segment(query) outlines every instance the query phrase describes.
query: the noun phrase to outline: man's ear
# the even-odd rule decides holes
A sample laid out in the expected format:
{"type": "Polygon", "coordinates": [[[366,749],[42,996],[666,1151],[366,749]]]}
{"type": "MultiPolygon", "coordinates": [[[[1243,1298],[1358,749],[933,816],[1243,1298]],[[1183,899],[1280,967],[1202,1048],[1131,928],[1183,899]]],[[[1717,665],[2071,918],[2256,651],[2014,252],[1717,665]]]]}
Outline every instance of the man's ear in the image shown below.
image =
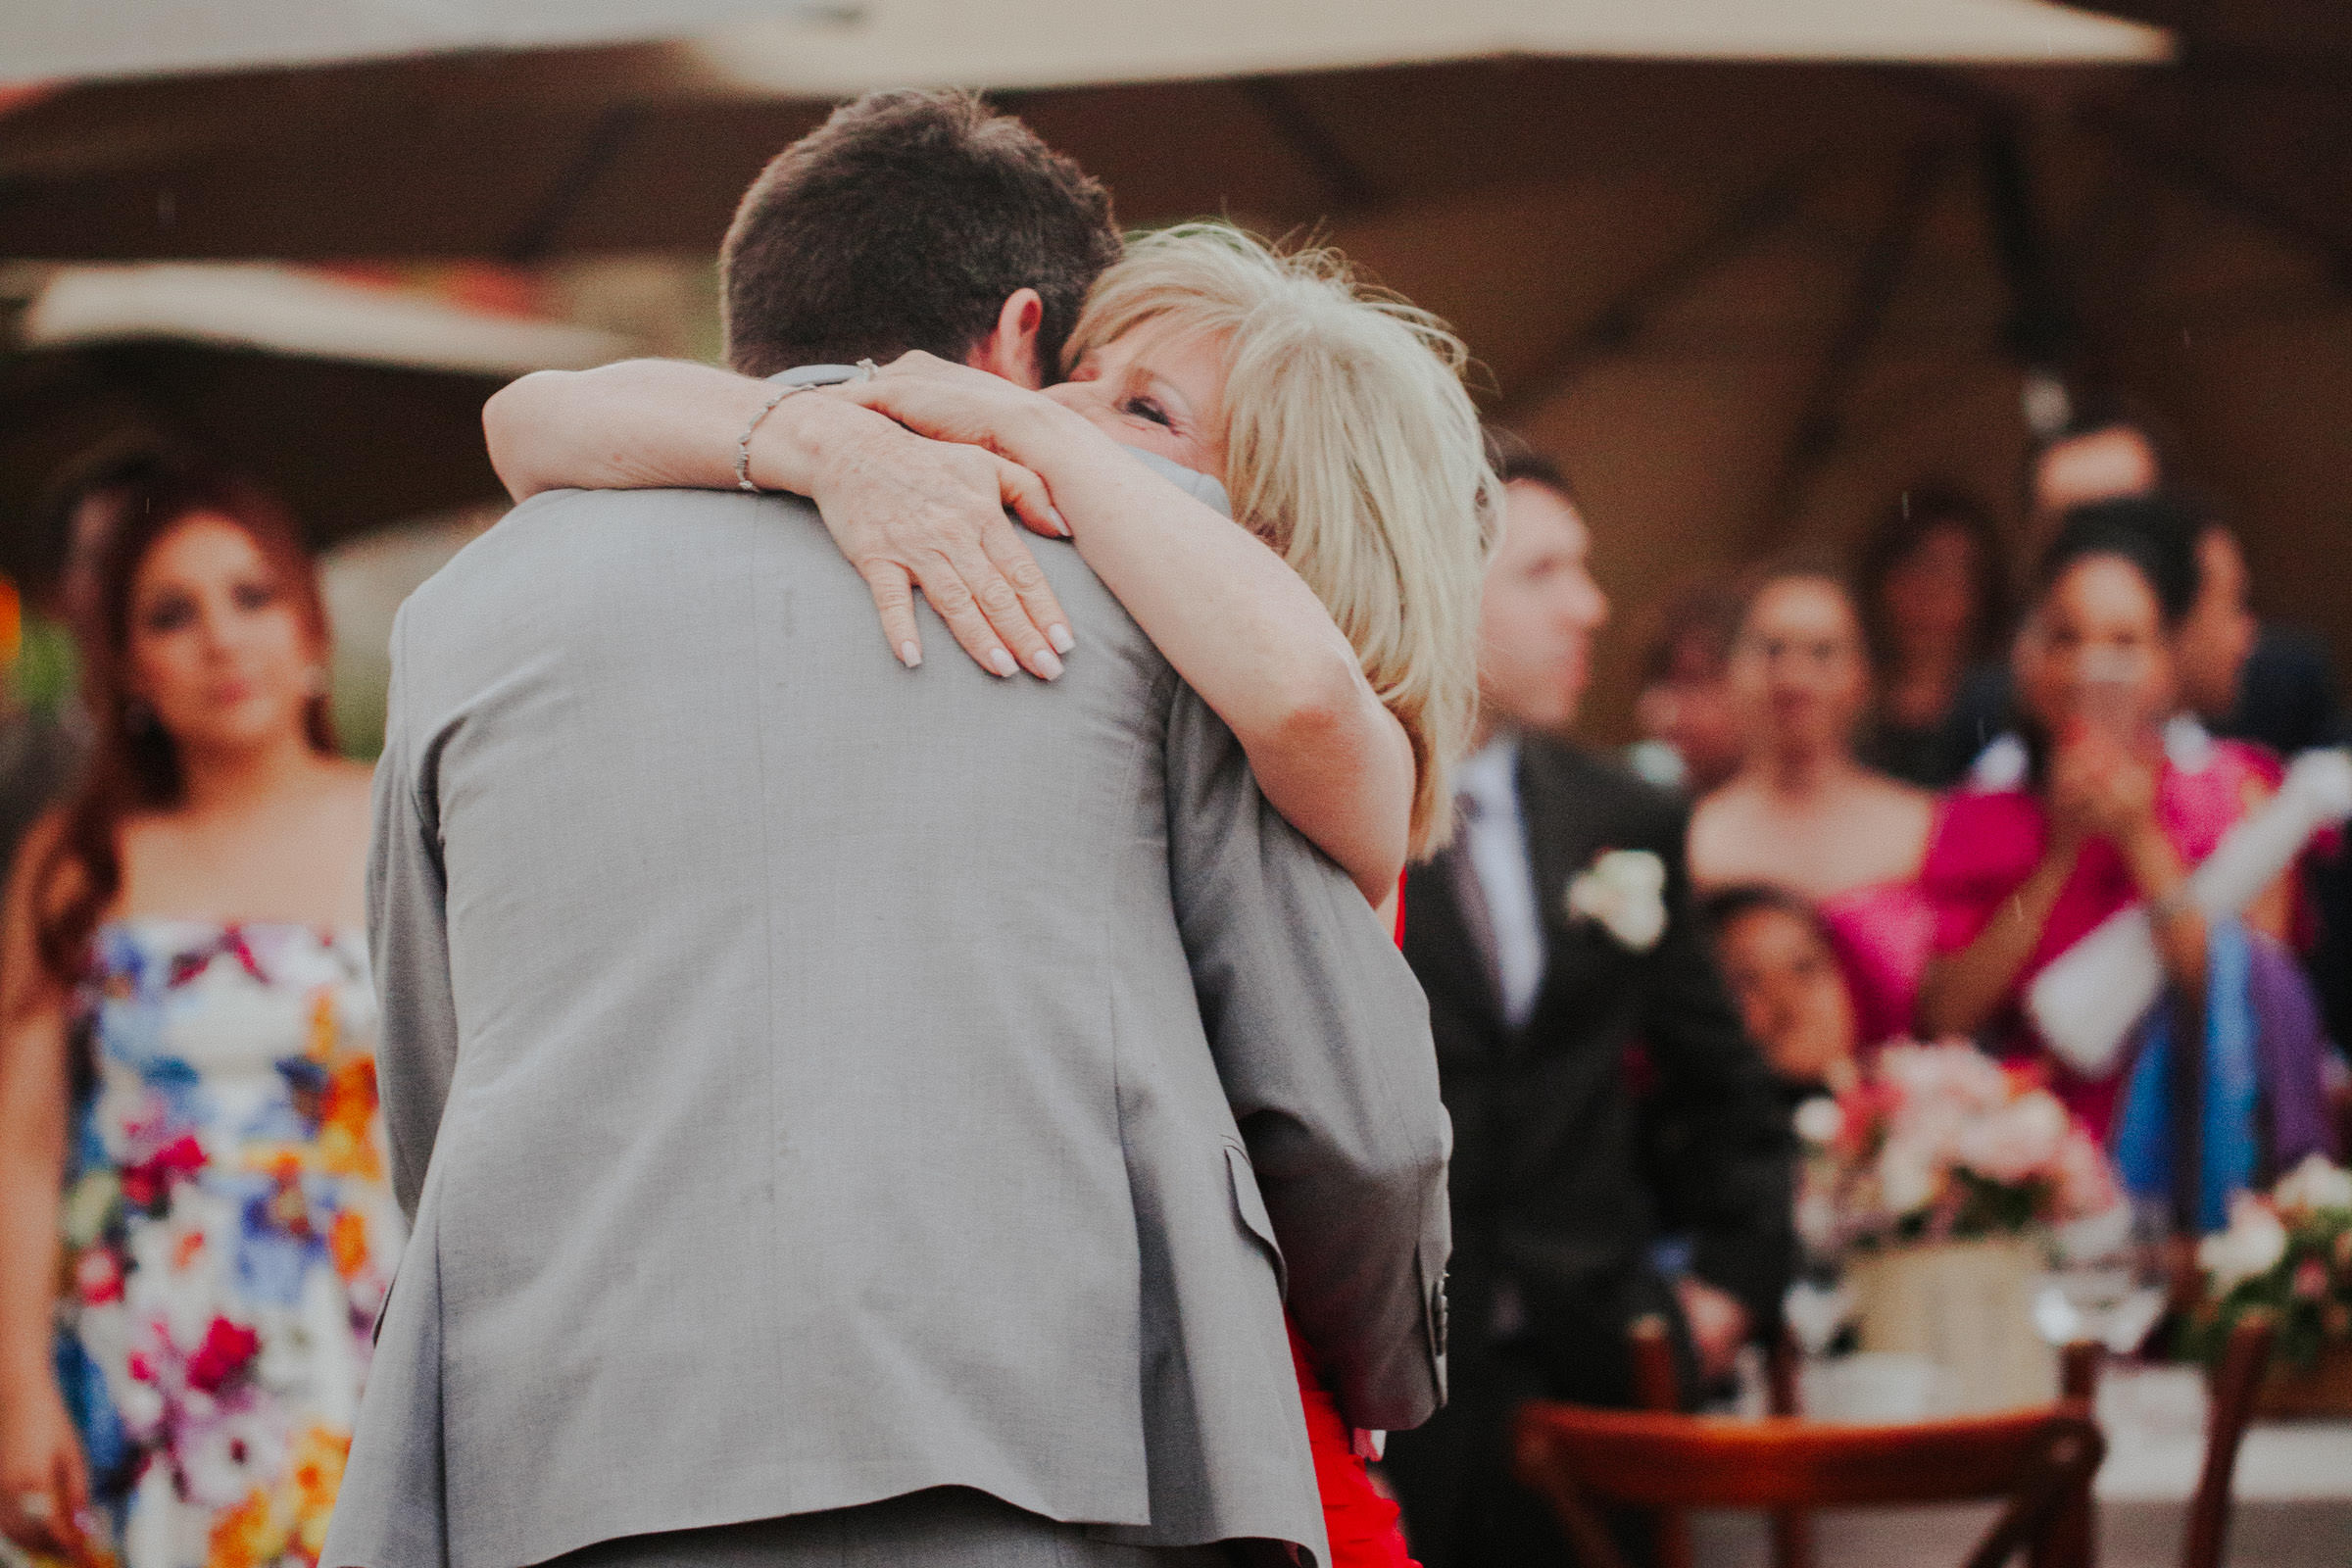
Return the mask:
{"type": "Polygon", "coordinates": [[[1034,390],[1045,385],[1045,372],[1038,339],[1043,316],[1042,296],[1034,288],[1021,288],[1007,297],[992,329],[973,349],[964,363],[1034,390]]]}

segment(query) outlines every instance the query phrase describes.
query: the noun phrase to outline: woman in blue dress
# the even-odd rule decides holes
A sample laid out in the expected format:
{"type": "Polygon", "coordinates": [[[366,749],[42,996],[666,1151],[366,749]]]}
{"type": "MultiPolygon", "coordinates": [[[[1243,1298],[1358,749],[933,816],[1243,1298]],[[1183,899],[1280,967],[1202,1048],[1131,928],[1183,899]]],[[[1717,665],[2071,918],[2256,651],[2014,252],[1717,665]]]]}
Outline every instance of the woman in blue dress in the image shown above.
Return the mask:
{"type": "Polygon", "coordinates": [[[351,1433],[374,1311],[387,1287],[402,1229],[384,1172],[371,1054],[375,1011],[360,927],[369,775],[334,755],[325,708],[327,630],[317,575],[289,517],[254,487],[189,459],[157,462],[104,550],[85,647],[97,751],[79,795],[36,826],[18,859],[0,927],[0,1530],[33,1552],[145,1568],[245,1568],[315,1563],[351,1433]]]}

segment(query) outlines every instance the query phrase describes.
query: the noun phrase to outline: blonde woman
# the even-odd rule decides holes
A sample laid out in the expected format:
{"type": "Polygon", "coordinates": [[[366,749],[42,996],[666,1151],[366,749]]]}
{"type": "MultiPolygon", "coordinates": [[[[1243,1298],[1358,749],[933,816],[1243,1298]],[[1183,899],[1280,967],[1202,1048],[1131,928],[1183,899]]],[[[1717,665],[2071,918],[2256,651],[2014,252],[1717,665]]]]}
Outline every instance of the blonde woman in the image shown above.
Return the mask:
{"type": "MultiPolygon", "coordinates": [[[[1193,224],[1138,238],[1096,286],[1069,344],[1070,380],[1045,391],[918,353],[833,391],[930,438],[986,449],[1011,464],[1004,493],[1041,532],[1067,530],[1086,561],[1187,680],[1235,731],[1269,801],[1339,862],[1389,918],[1405,862],[1438,847],[1449,825],[1450,776],[1476,721],[1476,627],[1494,484],[1461,376],[1466,351],[1433,317],[1360,285],[1330,251],[1280,253],[1224,224],[1193,224]],[[1147,466],[1138,451],[1221,482],[1231,514],[1147,466]]],[[[761,383],[705,368],[642,363],[517,381],[485,411],[494,461],[517,498],[558,485],[725,485],[748,473],[799,477],[871,585],[893,649],[909,664],[921,658],[906,583],[921,585],[976,661],[1009,679],[1018,662],[1051,679],[1074,649],[1034,562],[974,540],[938,539],[894,559],[848,536],[829,491],[845,477],[813,456],[825,420],[787,398],[736,452],[712,436],[773,396],[761,383]]],[[[1376,1494],[1295,1338],[1335,1560],[1344,1568],[1406,1563],[1394,1504],[1376,1494]]]]}
{"type": "MultiPolygon", "coordinates": [[[[1490,538],[1492,488],[1458,341],[1429,315],[1361,285],[1331,251],[1277,252],[1229,225],[1199,222],[1140,237],[1099,282],[1069,343],[1070,379],[1040,393],[989,372],[916,353],[827,393],[880,411],[924,436],[987,449],[1042,479],[1051,507],[1006,486],[1038,532],[1065,525],[1083,557],[1183,676],[1238,735],[1267,799],[1388,909],[1406,860],[1436,849],[1448,827],[1449,776],[1474,724],[1479,579],[1490,538]],[[1232,515],[1152,472],[1130,447],[1221,481],[1232,515]]],[[[494,464],[518,499],[553,487],[734,486],[738,414],[765,402],[764,383],[707,367],[636,361],[582,372],[541,372],[502,390],[484,412],[494,464]]],[[[1033,562],[1003,547],[943,539],[896,552],[975,660],[1008,677],[1017,662],[1050,678],[1068,635],[1033,562]],[[1001,597],[1013,614],[956,616],[973,595],[1001,597]]],[[[817,398],[793,397],[755,427],[748,472],[811,496],[869,583],[898,569],[886,543],[851,540],[835,520],[840,472],[812,460],[817,398]]],[[[900,575],[895,596],[876,583],[887,637],[904,660],[919,639],[900,575]]]]}

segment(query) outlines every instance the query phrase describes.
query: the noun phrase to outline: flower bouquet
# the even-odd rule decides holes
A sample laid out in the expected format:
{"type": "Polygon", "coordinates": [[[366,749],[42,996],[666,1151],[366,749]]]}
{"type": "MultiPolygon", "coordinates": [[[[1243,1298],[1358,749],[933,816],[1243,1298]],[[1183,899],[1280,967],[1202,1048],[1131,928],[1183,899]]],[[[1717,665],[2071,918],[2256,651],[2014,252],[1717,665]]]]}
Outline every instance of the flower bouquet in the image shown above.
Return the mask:
{"type": "Polygon", "coordinates": [[[1807,1245],[1823,1256],[1931,1243],[2027,1235],[2109,1213],[2121,1199],[2112,1169],[2099,1148],[2032,1073],[2003,1067],[1966,1044],[1889,1046],[1846,1093],[1800,1105],[1795,1122],[1806,1151],[1796,1220],[1807,1245]]]}
{"type": "Polygon", "coordinates": [[[2230,1226],[2200,1243],[2196,1256],[2204,1287],[2203,1299],[2183,1327],[2182,1350],[2198,1359],[2217,1359],[2235,1324],[2250,1311],[2269,1311],[2277,1320],[2278,1334],[2271,1376],[2261,1399],[2266,1414],[2352,1414],[2352,1174],[2314,1153],[2265,1196],[2239,1195],[2232,1202],[2230,1226]]]}
{"type": "Polygon", "coordinates": [[[1946,1405],[1955,1410],[1999,1408],[2051,1397],[2056,1390],[2056,1353],[2035,1329],[2034,1297],[2059,1228],[2111,1217],[2130,1222],[2113,1170],[2098,1147],[2034,1074],[2004,1068],[1969,1045],[1886,1047],[1846,1092],[1808,1102],[1796,1114],[1805,1152],[1797,1204],[1797,1229],[1817,1257],[1843,1259],[1864,1349],[1927,1355],[1945,1372],[1946,1405]]]}

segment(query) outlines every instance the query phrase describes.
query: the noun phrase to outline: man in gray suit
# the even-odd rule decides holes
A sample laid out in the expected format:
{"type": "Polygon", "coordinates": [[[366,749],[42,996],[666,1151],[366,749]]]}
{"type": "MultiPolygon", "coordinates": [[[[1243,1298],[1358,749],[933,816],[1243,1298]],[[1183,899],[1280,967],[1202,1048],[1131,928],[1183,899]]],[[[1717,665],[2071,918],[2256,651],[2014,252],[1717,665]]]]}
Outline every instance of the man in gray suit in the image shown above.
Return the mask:
{"type": "MultiPolygon", "coordinates": [[[[414,596],[400,616],[370,879],[371,941],[385,1006],[381,1071],[396,1184],[415,1230],[386,1310],[324,1568],[516,1568],[571,1554],[593,1564],[1125,1564],[1226,1561],[1252,1542],[1325,1554],[1321,1520],[1283,1323],[1284,1297],[1352,1423],[1414,1425],[1442,1398],[1446,1132],[1421,994],[1350,882],[1262,803],[1236,744],[1067,546],[1042,544],[1041,563],[1080,643],[1059,681],[998,680],[956,658],[906,669],[874,647],[867,594],[807,504],[781,495],[552,492],[520,507],[414,596]]],[[[897,94],[856,104],[778,160],[746,199],[725,256],[731,358],[751,369],[919,348],[975,364],[1049,369],[1111,233],[1101,190],[1019,127],[956,95],[897,94]],[[832,300],[824,334],[790,326],[809,293],[832,300]]]]}

